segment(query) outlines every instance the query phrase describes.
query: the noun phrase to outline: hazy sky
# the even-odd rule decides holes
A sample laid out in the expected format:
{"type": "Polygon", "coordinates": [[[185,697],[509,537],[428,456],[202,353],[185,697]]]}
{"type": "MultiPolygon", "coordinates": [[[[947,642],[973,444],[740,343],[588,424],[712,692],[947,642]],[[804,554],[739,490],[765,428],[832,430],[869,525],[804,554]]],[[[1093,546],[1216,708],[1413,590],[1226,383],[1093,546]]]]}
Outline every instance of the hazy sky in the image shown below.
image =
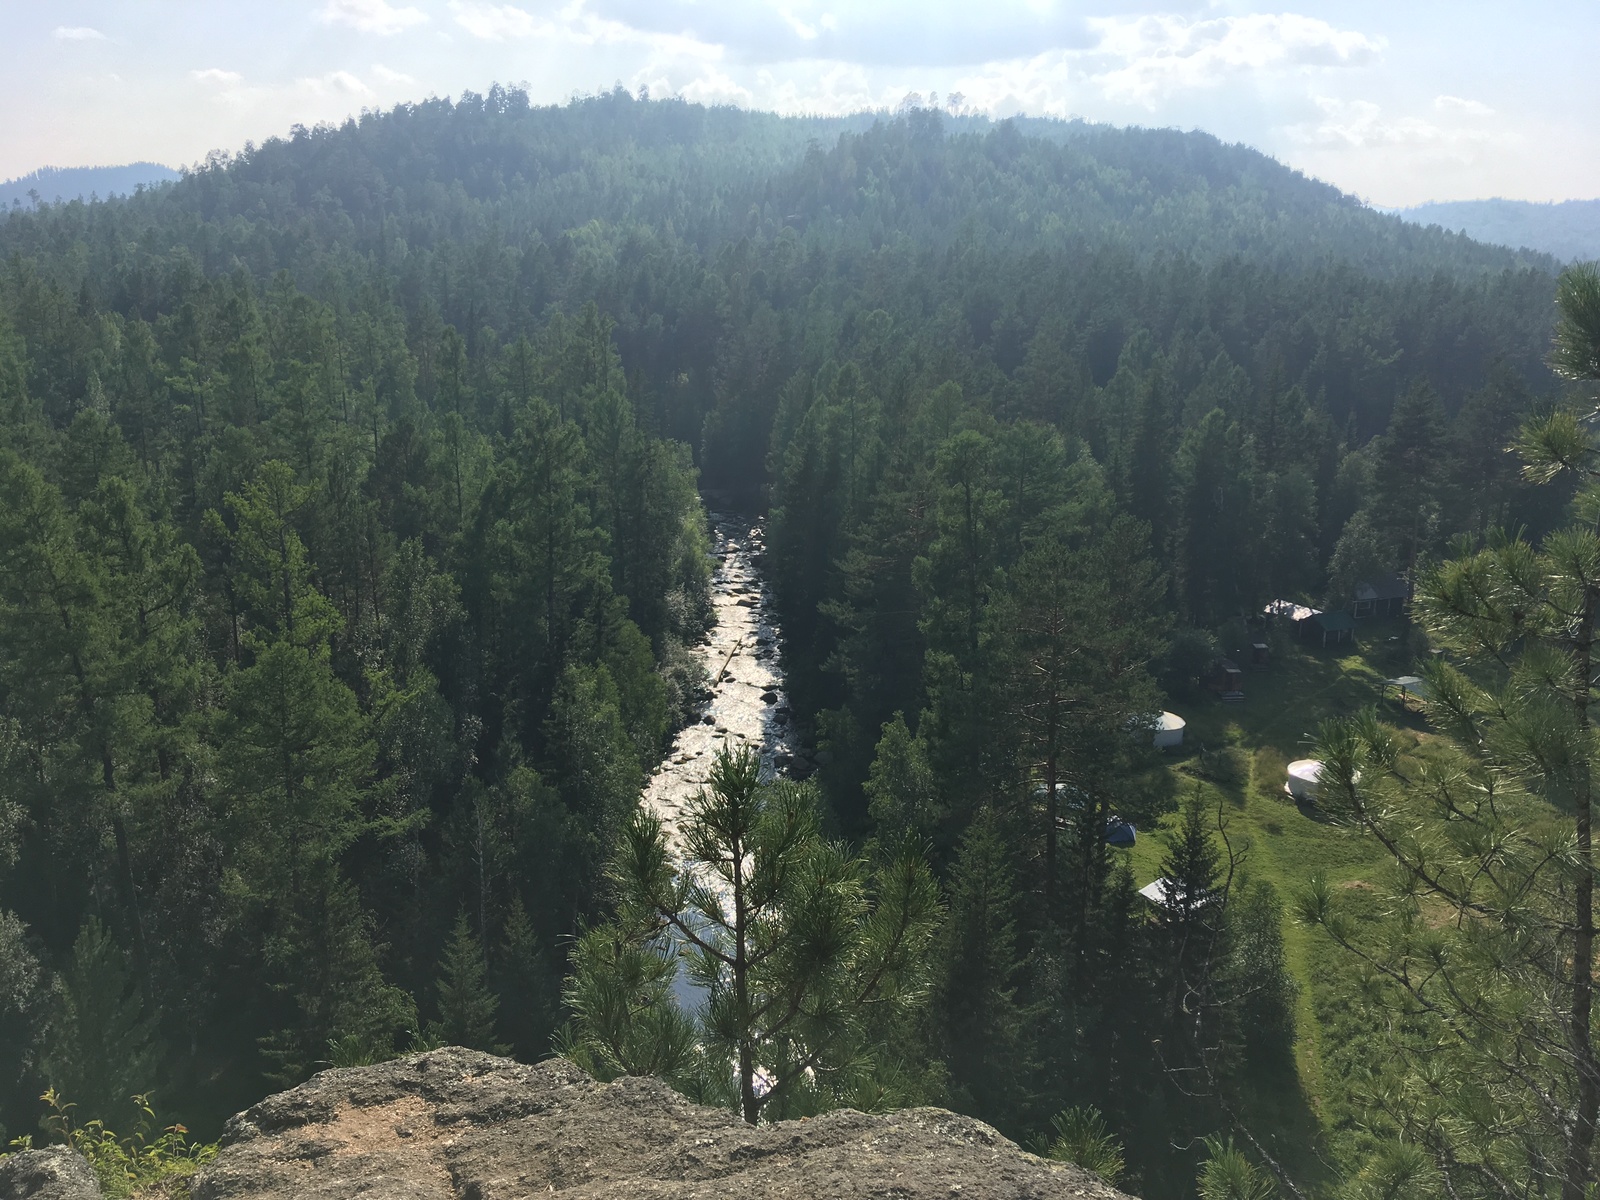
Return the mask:
{"type": "Polygon", "coordinates": [[[0,0],[0,179],[47,165],[95,165],[150,159],[174,165],[366,108],[521,81],[538,103],[613,86],[784,111],[838,112],[896,105],[911,91],[1002,115],[1021,112],[1206,130],[1253,146],[1381,205],[1499,195],[1536,200],[1600,197],[1600,75],[1592,67],[1600,36],[1597,0],[1339,0],[1299,0],[1283,11],[1234,0],[630,0],[229,0],[224,4],[171,0],[0,0]]]}

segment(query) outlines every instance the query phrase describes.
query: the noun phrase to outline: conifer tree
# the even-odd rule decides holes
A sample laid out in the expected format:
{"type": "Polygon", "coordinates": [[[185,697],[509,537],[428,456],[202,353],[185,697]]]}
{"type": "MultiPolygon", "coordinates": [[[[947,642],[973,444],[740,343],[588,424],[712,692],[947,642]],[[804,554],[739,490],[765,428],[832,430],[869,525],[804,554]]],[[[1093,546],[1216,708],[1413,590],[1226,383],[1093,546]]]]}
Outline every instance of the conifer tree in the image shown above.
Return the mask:
{"type": "Polygon", "coordinates": [[[1578,488],[1572,523],[1537,543],[1500,533],[1427,571],[1417,587],[1416,618],[1451,659],[1429,665],[1429,719],[1450,743],[1427,756],[1409,756],[1373,713],[1331,722],[1323,729],[1321,804],[1378,840],[1396,862],[1391,918],[1370,931],[1352,919],[1320,879],[1302,896],[1299,911],[1369,968],[1385,1022],[1394,1067],[1369,1106],[1397,1143],[1421,1146],[1433,1160],[1434,1176],[1424,1185],[1451,1195],[1520,1195],[1585,1200],[1597,1181],[1595,1138],[1600,1111],[1600,1063],[1595,1044],[1595,810],[1600,748],[1594,729],[1596,653],[1600,646],[1600,454],[1592,428],[1593,384],[1600,379],[1600,268],[1588,263],[1564,272],[1557,291],[1560,316],[1552,365],[1578,386],[1573,403],[1527,423],[1518,444],[1528,479],[1540,484],[1570,475],[1578,488]]]}
{"type": "Polygon", "coordinates": [[[630,821],[611,875],[620,900],[617,918],[585,935],[577,947],[567,999],[576,1013],[577,1044],[629,1071],[658,1062],[689,1068],[683,1023],[667,1012],[679,946],[688,976],[706,997],[694,1016],[703,1059],[691,1068],[702,1075],[726,1074],[718,1064],[732,1064],[732,1104],[752,1125],[765,1114],[815,1111],[859,1094],[878,1068],[874,1051],[888,1029],[923,1000],[924,955],[939,917],[937,888],[920,855],[910,849],[888,856],[876,867],[822,838],[816,789],[787,782],[763,783],[759,758],[747,748],[718,754],[707,790],[691,805],[681,829],[685,858],[678,871],[660,823],[641,811],[630,821]]]}
{"type": "Polygon", "coordinates": [[[131,1096],[147,1092],[157,1081],[158,1056],[154,1021],[109,930],[92,915],[84,924],[73,946],[71,959],[62,976],[43,1063],[50,1085],[76,1106],[79,1120],[100,1117],[113,1127],[118,1118],[131,1113],[131,1096]]]}
{"type": "Polygon", "coordinates": [[[949,884],[949,909],[938,944],[940,964],[934,1004],[952,1085],[975,1112],[999,1123],[1027,1103],[1018,1085],[1028,1068],[1028,1008],[1018,993],[1023,966],[1013,917],[1018,892],[1001,824],[992,812],[984,811],[968,827],[959,844],[949,884]]]}
{"type": "Polygon", "coordinates": [[[436,985],[439,1019],[429,1028],[430,1036],[443,1043],[501,1054],[507,1053],[507,1046],[494,1040],[499,999],[487,984],[487,968],[481,944],[472,931],[464,911],[459,914],[445,951],[436,985]]]}
{"type": "Polygon", "coordinates": [[[540,945],[520,895],[514,893],[504,922],[499,948],[492,964],[491,977],[498,999],[499,1030],[514,1053],[523,1060],[536,1060],[548,1053],[556,1024],[556,1010],[559,999],[559,974],[540,945]]]}
{"type": "Polygon", "coordinates": [[[1445,463],[1443,431],[1444,416],[1437,392],[1420,380],[1397,400],[1386,434],[1377,441],[1372,510],[1373,524],[1398,555],[1396,565],[1410,570],[1435,536],[1445,463]]]}

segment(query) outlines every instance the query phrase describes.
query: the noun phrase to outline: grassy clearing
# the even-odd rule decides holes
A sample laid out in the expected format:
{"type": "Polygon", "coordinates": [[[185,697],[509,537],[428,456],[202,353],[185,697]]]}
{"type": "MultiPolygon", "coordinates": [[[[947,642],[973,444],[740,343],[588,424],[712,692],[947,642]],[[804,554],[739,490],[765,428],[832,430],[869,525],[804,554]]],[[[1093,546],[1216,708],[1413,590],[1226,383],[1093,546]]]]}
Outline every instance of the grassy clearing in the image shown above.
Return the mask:
{"type": "MultiPolygon", "coordinates": [[[[1245,672],[1245,702],[1227,705],[1207,695],[1175,699],[1172,707],[1188,721],[1184,745],[1168,766],[1180,794],[1201,787],[1210,804],[1221,807],[1232,849],[1243,854],[1243,872],[1270,881],[1287,905],[1313,874],[1321,873],[1335,886],[1362,889],[1378,880],[1388,863],[1376,842],[1326,820],[1313,806],[1300,805],[1283,791],[1287,762],[1309,756],[1320,722],[1378,702],[1381,681],[1412,669],[1406,630],[1400,621],[1363,622],[1356,643],[1325,648],[1280,637],[1274,641],[1270,664],[1245,672]]],[[[1246,1115],[1255,1131],[1298,1177],[1317,1187],[1332,1180],[1327,1149],[1348,1108],[1334,1094],[1344,1081],[1328,1062],[1337,1045],[1330,1015],[1340,1009],[1348,964],[1328,962],[1332,949],[1323,937],[1289,917],[1284,930],[1289,965],[1300,986],[1296,1056],[1298,1077],[1264,1089],[1255,1111],[1246,1115]]],[[[1166,847],[1160,832],[1174,819],[1170,816],[1129,852],[1139,886],[1157,878],[1166,847]]],[[[1379,705],[1384,719],[1422,739],[1427,736],[1419,716],[1390,699],[1379,705]]]]}

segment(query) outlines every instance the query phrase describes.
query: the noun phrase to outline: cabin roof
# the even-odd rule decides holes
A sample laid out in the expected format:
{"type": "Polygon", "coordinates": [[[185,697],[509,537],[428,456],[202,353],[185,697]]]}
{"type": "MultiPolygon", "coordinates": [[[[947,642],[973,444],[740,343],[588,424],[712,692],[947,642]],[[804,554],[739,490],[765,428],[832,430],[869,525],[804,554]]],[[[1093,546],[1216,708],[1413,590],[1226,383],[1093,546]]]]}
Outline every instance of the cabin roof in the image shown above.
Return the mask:
{"type": "Polygon", "coordinates": [[[1355,598],[1360,601],[1368,601],[1406,599],[1408,595],[1408,587],[1404,578],[1398,572],[1391,572],[1356,583],[1354,590],[1355,598]]]}

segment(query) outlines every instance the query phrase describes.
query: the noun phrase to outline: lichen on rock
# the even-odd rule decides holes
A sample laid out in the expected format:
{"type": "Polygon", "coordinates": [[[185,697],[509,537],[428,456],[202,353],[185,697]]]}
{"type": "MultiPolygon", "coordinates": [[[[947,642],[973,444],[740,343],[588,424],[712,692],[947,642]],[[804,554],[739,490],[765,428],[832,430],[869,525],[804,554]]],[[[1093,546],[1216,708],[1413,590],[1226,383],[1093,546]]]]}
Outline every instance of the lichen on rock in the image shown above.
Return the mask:
{"type": "Polygon", "coordinates": [[[626,1078],[603,1085],[561,1058],[531,1066],[465,1049],[450,1047],[375,1066],[325,1071],[295,1089],[266,1099],[228,1123],[221,1155],[194,1181],[194,1200],[275,1200],[289,1197],[502,1200],[563,1192],[578,1197],[641,1200],[873,1197],[1008,1200],[1066,1198],[1126,1200],[1091,1174],[1026,1153],[984,1123],[943,1110],[922,1107],[879,1116],[845,1110],[806,1120],[750,1127],[730,1111],[694,1105],[657,1080],[626,1078]]]}

